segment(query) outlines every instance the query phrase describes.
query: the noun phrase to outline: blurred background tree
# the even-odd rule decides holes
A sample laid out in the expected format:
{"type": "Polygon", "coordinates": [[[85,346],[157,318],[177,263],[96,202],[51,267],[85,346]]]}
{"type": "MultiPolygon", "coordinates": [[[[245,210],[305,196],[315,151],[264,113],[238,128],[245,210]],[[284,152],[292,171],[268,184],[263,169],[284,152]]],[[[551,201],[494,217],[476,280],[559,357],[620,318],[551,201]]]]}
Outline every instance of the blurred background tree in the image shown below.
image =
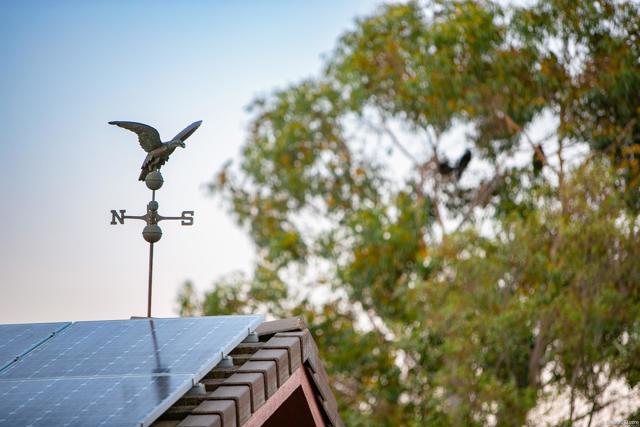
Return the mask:
{"type": "Polygon", "coordinates": [[[221,196],[240,225],[248,230],[258,251],[254,275],[222,278],[200,301],[188,283],[179,296],[181,314],[217,314],[262,311],[276,317],[299,315],[307,320],[323,354],[347,426],[501,426],[594,424],[613,413],[624,417],[637,406],[640,376],[640,247],[638,240],[640,128],[640,11],[635,3],[603,0],[588,2],[544,0],[519,7],[484,1],[409,2],[382,7],[372,16],[357,20],[354,29],[342,36],[320,75],[256,100],[252,105],[253,118],[239,164],[225,166],[211,184],[211,191],[221,196]],[[550,416],[544,412],[545,402],[562,401],[550,416]]]}

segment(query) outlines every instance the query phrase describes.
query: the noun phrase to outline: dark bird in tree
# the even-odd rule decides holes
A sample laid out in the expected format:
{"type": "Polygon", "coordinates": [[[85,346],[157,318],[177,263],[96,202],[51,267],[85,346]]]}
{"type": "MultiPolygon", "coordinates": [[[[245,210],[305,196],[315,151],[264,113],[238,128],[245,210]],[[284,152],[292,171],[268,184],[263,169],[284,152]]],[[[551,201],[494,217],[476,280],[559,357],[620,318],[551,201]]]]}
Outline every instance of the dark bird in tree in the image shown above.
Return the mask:
{"type": "Polygon", "coordinates": [[[457,162],[455,167],[456,175],[456,179],[460,179],[463,173],[467,167],[471,160],[472,156],[471,152],[468,148],[460,159],[457,162]]]}
{"type": "Polygon", "coordinates": [[[534,175],[538,176],[542,170],[543,166],[547,162],[545,154],[540,144],[536,144],[534,147],[533,158],[532,160],[534,175]]]}
{"type": "Polygon", "coordinates": [[[441,175],[446,176],[450,174],[454,170],[446,159],[440,161],[439,160],[437,164],[438,166],[438,171],[441,175]]]}
{"type": "Polygon", "coordinates": [[[185,140],[201,125],[202,121],[195,122],[188,126],[180,132],[172,139],[166,142],[162,142],[158,131],[152,127],[142,123],[127,121],[112,121],[108,123],[131,131],[137,134],[140,146],[148,153],[141,167],[142,170],[139,177],[139,181],[144,181],[148,173],[155,170],[158,170],[168,161],[169,157],[177,147],[185,148],[185,140]]]}

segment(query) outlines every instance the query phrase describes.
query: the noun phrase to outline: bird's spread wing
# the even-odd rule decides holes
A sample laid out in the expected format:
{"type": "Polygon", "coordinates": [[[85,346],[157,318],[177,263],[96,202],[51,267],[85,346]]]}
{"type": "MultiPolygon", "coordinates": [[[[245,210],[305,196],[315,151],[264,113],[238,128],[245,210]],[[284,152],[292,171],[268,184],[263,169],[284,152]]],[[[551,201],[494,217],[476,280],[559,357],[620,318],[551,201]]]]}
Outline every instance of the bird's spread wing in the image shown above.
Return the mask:
{"type": "Polygon", "coordinates": [[[134,132],[138,135],[140,146],[147,152],[149,152],[163,145],[162,144],[158,131],[152,127],[138,122],[122,121],[111,121],[109,124],[115,125],[134,132]]]}
{"type": "Polygon", "coordinates": [[[193,123],[188,126],[176,135],[173,139],[174,140],[179,140],[184,142],[188,137],[194,133],[201,124],[202,122],[201,120],[193,123]]]}

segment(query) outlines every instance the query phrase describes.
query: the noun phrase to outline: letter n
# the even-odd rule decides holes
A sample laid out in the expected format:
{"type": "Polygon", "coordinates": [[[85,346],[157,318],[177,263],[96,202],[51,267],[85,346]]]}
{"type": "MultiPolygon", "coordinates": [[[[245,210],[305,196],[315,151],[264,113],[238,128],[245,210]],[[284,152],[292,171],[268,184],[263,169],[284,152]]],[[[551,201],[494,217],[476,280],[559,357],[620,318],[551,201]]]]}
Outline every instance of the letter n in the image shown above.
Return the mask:
{"type": "Polygon", "coordinates": [[[124,224],[126,210],[119,210],[119,214],[117,210],[111,210],[111,212],[112,218],[110,223],[111,225],[115,225],[119,222],[120,224],[124,224]]]}

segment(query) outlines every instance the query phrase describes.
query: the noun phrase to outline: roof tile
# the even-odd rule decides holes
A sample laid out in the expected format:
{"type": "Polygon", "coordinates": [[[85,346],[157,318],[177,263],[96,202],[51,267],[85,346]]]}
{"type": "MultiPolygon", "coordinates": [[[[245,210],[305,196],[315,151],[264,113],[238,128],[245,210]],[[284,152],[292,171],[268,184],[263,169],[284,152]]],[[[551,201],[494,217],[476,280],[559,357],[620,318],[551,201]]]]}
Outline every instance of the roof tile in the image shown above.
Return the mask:
{"type": "Polygon", "coordinates": [[[237,372],[242,373],[251,373],[249,372],[262,373],[265,385],[266,399],[272,396],[278,388],[276,366],[275,362],[271,361],[249,361],[237,369],[237,372]]]}
{"type": "Polygon", "coordinates": [[[258,373],[236,373],[225,380],[225,384],[234,385],[245,385],[249,387],[251,392],[251,412],[254,412],[265,403],[265,399],[264,382],[262,374],[258,373]]]}
{"type": "MultiPolygon", "coordinates": [[[[266,342],[263,348],[264,350],[271,349],[285,349],[289,354],[289,359],[294,363],[299,366],[298,361],[300,364],[305,363],[302,356],[301,345],[300,341],[298,337],[279,337],[274,336],[266,342]]],[[[290,365],[290,370],[292,367],[290,365]]]]}
{"type": "Polygon", "coordinates": [[[252,355],[250,360],[255,361],[272,361],[276,363],[276,372],[278,383],[278,387],[281,387],[291,374],[290,370],[289,355],[287,349],[262,349],[252,355]]]}
{"type": "MultiPolygon", "coordinates": [[[[221,418],[217,415],[190,415],[182,421],[177,427],[222,427],[221,418]]],[[[155,424],[159,427],[162,427],[162,424],[155,424]]]]}
{"type": "Polygon", "coordinates": [[[222,400],[231,399],[235,401],[236,411],[237,425],[240,426],[250,418],[251,414],[251,396],[250,387],[245,385],[231,385],[223,384],[214,391],[206,396],[206,399],[211,400],[222,400]]]}
{"type": "Polygon", "coordinates": [[[197,407],[192,412],[193,415],[218,415],[221,419],[221,427],[240,427],[237,425],[236,408],[236,404],[234,400],[205,400],[197,407]]]}

